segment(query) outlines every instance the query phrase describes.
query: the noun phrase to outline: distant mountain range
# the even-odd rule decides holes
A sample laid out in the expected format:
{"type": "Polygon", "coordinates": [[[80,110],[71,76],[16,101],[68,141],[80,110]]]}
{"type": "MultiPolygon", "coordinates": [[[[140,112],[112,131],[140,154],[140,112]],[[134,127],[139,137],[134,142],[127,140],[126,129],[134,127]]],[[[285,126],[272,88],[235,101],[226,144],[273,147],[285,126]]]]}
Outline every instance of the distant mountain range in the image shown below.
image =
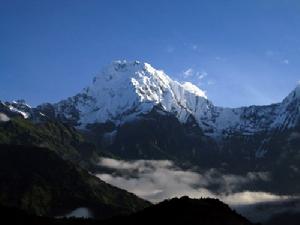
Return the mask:
{"type": "MultiPolygon", "coordinates": [[[[62,165],[62,170],[72,171],[71,183],[64,183],[70,192],[69,200],[74,201],[87,202],[88,206],[97,209],[97,205],[109,200],[104,196],[109,192],[111,208],[120,207],[127,213],[146,207],[148,203],[136,197],[107,186],[98,179],[93,181],[105,186],[109,191],[102,195],[95,186],[90,183],[88,173],[75,171],[79,168],[80,170],[94,172],[100,169],[96,163],[100,156],[108,156],[123,159],[170,159],[183,168],[195,167],[200,170],[214,168],[225,173],[244,175],[248,172],[267,172],[270,178],[268,183],[258,182],[246,190],[259,190],[287,195],[299,194],[300,186],[300,86],[296,87],[281,103],[264,106],[254,106],[235,108],[226,108],[215,106],[198,87],[189,82],[181,83],[173,80],[162,71],[157,70],[147,63],[116,61],[102,70],[94,79],[92,84],[76,95],[54,104],[44,103],[32,108],[23,100],[8,102],[0,102],[0,139],[1,149],[9,149],[12,145],[17,154],[24,154],[16,146],[31,148],[47,149],[46,154],[55,154],[54,162],[44,162],[50,169],[62,160],[73,165],[62,165]],[[74,194],[71,186],[80,172],[81,181],[86,184],[86,191],[76,187],[74,191],[80,190],[80,194],[74,194]],[[127,196],[128,200],[117,203],[116,194],[127,196]],[[98,198],[106,201],[94,203],[91,199],[98,198]]],[[[37,190],[29,201],[35,203],[36,194],[55,196],[55,190],[62,191],[51,183],[46,183],[46,188],[39,186],[29,186],[29,190],[19,193],[21,200],[33,190],[37,190]]],[[[58,202],[54,201],[53,208],[43,207],[44,202],[39,202],[40,206],[33,212],[48,215],[58,202]]],[[[43,165],[39,165],[28,177],[37,177],[34,182],[40,183],[39,177],[55,176],[52,174],[35,175],[43,165]]],[[[16,173],[23,183],[23,172],[21,167],[16,166],[16,173]]],[[[33,164],[37,160],[31,150],[26,149],[30,152],[28,160],[33,164]]],[[[11,199],[6,201],[19,208],[23,207],[21,203],[11,199]]],[[[11,153],[7,157],[7,161],[16,159],[11,153]]],[[[4,189],[9,191],[11,186],[3,184],[4,189]]],[[[7,196],[0,196],[0,201],[14,194],[7,196]]]]}
{"type": "MultiPolygon", "coordinates": [[[[249,135],[261,132],[271,132],[274,130],[281,130],[295,127],[298,123],[299,119],[299,110],[300,86],[296,87],[281,103],[264,106],[254,106],[235,108],[226,108],[214,106],[212,102],[208,100],[204,92],[190,82],[180,83],[173,80],[162,71],[154,69],[149,63],[116,61],[102,70],[93,80],[92,84],[77,95],[61,101],[55,104],[42,104],[35,108],[49,116],[53,116],[72,123],[79,128],[85,128],[90,124],[112,122],[117,125],[123,124],[129,121],[136,120],[141,116],[149,113],[154,109],[161,114],[169,113],[175,116],[180,122],[185,123],[192,117],[205,134],[212,137],[229,136],[233,133],[238,132],[244,135],[249,135]]],[[[26,118],[28,117],[35,118],[38,113],[23,101],[16,101],[8,106],[10,111],[22,114],[26,118]]]]}
{"type": "MultiPolygon", "coordinates": [[[[149,113],[154,109],[160,114],[168,113],[172,114],[182,123],[186,123],[192,118],[206,135],[217,138],[221,136],[229,136],[233,133],[239,132],[243,135],[249,135],[261,132],[271,132],[274,130],[282,130],[295,127],[298,123],[299,119],[299,110],[300,86],[294,90],[280,103],[267,106],[255,106],[236,108],[226,108],[214,106],[207,98],[204,92],[190,82],[180,83],[173,80],[162,71],[154,69],[150,64],[138,62],[117,61],[108,66],[94,78],[92,85],[84,89],[81,93],[53,105],[52,112],[55,116],[67,121],[74,122],[74,125],[80,128],[86,128],[87,125],[95,123],[105,123],[110,121],[117,125],[123,124],[129,121],[136,120],[141,116],[149,113]]],[[[38,107],[41,111],[49,105],[45,104],[38,107]]]]}
{"type": "Polygon", "coordinates": [[[289,161],[288,167],[283,170],[289,174],[294,174],[298,169],[298,146],[300,134],[299,130],[300,102],[300,86],[296,87],[281,103],[264,106],[253,106],[237,108],[224,108],[216,106],[208,100],[203,91],[189,82],[181,83],[173,80],[162,71],[154,69],[150,64],[139,62],[116,61],[105,68],[93,79],[93,83],[79,94],[54,104],[44,103],[33,109],[23,101],[8,102],[0,104],[0,109],[7,117],[18,115],[35,122],[51,119],[60,121],[74,127],[98,146],[113,154],[123,158],[140,159],[164,158],[182,161],[187,161],[202,167],[221,167],[227,170],[239,171],[256,170],[273,170],[274,163],[287,167],[286,161],[289,161]]]}

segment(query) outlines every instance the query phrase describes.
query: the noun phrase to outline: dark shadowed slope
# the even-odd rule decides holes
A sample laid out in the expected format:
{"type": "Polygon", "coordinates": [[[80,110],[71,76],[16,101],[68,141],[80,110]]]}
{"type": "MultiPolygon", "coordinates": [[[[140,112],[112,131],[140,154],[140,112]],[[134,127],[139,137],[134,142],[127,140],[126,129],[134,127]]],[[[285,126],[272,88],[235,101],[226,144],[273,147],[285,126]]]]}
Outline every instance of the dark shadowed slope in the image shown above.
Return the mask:
{"type": "MultiPolygon", "coordinates": [[[[74,162],[84,167],[86,167],[92,163],[94,159],[97,159],[97,155],[95,147],[91,144],[86,142],[80,133],[74,128],[58,121],[52,120],[48,118],[42,118],[45,120],[37,122],[25,119],[20,116],[11,116],[9,121],[4,122],[0,122],[0,144],[5,144],[20,145],[44,147],[53,151],[63,158],[74,162]]],[[[1,114],[1,107],[0,112],[1,114]]]]}
{"type": "Polygon", "coordinates": [[[71,163],[62,159],[53,152],[43,148],[6,145],[0,145],[0,204],[13,207],[19,208],[38,215],[63,215],[77,208],[82,207],[87,207],[96,218],[106,218],[114,215],[131,213],[148,206],[151,204],[132,194],[112,186],[91,175],[87,172],[71,163]]]}
{"type": "Polygon", "coordinates": [[[165,201],[156,205],[146,208],[146,209],[128,216],[116,217],[105,221],[81,219],[54,219],[29,215],[19,210],[4,207],[0,207],[0,215],[3,220],[7,220],[13,224],[24,225],[22,224],[38,225],[42,224],[47,225],[97,225],[142,225],[168,224],[175,225],[254,225],[243,217],[231,210],[228,206],[216,199],[190,199],[186,197],[182,198],[178,199],[177,198],[165,201]]]}
{"type": "Polygon", "coordinates": [[[125,217],[113,218],[107,223],[110,225],[126,224],[137,225],[141,224],[146,225],[158,224],[199,225],[251,225],[252,223],[248,221],[248,220],[229,208],[229,206],[220,201],[216,199],[191,199],[187,197],[180,198],[175,198],[170,200],[166,200],[156,205],[147,208],[143,210],[132,215],[125,217]]]}

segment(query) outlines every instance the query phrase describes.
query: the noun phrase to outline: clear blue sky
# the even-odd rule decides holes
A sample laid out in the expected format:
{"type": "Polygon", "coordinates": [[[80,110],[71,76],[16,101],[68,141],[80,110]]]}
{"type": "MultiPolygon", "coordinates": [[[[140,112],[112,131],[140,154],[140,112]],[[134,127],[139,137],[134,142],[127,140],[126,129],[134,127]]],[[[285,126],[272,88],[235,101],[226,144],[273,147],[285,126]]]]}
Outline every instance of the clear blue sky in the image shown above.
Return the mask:
{"type": "Polygon", "coordinates": [[[33,105],[45,102],[54,102],[73,95],[89,84],[95,74],[105,65],[114,60],[121,59],[147,61],[158,69],[162,69],[174,79],[191,81],[207,92],[208,97],[217,105],[233,107],[254,104],[267,104],[280,101],[295,87],[300,78],[300,0],[294,0],[180,0],[67,0],[0,0],[0,100],[24,99],[33,105]]]}

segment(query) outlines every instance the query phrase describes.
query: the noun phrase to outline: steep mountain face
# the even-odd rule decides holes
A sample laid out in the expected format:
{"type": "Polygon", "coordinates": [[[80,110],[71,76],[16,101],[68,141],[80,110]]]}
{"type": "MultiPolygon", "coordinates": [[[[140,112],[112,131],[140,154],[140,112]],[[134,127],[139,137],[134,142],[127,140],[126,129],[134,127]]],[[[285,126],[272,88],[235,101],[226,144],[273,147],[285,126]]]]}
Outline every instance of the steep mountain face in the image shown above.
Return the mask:
{"type": "MultiPolygon", "coordinates": [[[[146,115],[140,116],[139,120],[137,121],[128,122],[119,127],[114,127],[113,131],[104,133],[102,137],[102,146],[115,155],[125,159],[170,159],[174,161],[189,161],[195,163],[207,168],[211,167],[215,167],[223,161],[218,160],[221,158],[215,142],[210,138],[204,135],[202,130],[197,126],[194,120],[190,120],[183,124],[175,117],[169,113],[164,114],[158,113],[155,109],[146,115]]],[[[91,127],[86,136],[89,138],[91,133],[94,134],[98,134],[98,138],[101,137],[99,132],[97,132],[97,128],[91,127]]]]}
{"type": "Polygon", "coordinates": [[[47,148],[55,152],[64,159],[68,160],[87,168],[91,166],[95,160],[99,157],[100,151],[97,150],[94,144],[90,143],[84,139],[83,135],[79,133],[76,129],[66,124],[61,123],[57,120],[51,120],[44,116],[42,122],[41,120],[33,122],[29,119],[25,119],[21,113],[10,113],[4,114],[5,111],[0,111],[0,115],[6,120],[0,121],[0,144],[32,146],[35,146],[47,148]]]}
{"type": "Polygon", "coordinates": [[[8,146],[0,145],[1,188],[0,203],[10,202],[14,206],[36,213],[47,215],[55,215],[50,209],[59,209],[62,213],[75,207],[87,206],[101,213],[112,215],[117,211],[131,212],[148,204],[144,201],[112,189],[82,170],[82,167],[94,172],[101,169],[97,162],[100,154],[109,154],[125,159],[171,159],[184,168],[196,167],[200,171],[213,168],[225,173],[242,174],[254,171],[268,173],[268,182],[259,182],[248,188],[250,190],[273,192],[285,195],[299,194],[300,186],[300,121],[300,86],[296,87],[281,103],[264,106],[254,106],[235,108],[224,108],[213,105],[202,90],[190,83],[180,83],[173,80],[163,72],[155,69],[147,63],[118,61],[107,67],[95,77],[92,84],[77,95],[54,104],[46,103],[33,108],[21,100],[10,102],[0,102],[0,143],[8,146]],[[25,151],[5,150],[15,144],[26,146],[25,151]],[[56,181],[59,171],[67,172],[56,181]],[[42,148],[50,149],[46,154],[42,148]],[[10,177],[12,170],[15,177],[10,177]],[[71,174],[70,179],[63,179],[71,174]],[[68,204],[61,203],[64,199],[68,204]],[[20,186],[14,187],[15,182],[20,186]],[[18,194],[15,190],[22,190],[18,194]],[[46,164],[47,171],[43,170],[46,164]],[[28,161],[22,161],[25,157],[28,161]]]}
{"type": "Polygon", "coordinates": [[[280,103],[264,106],[254,106],[235,108],[226,108],[215,106],[207,98],[205,93],[191,83],[180,83],[173,80],[163,72],[155,69],[147,63],[136,62],[117,61],[103,69],[94,79],[92,84],[77,95],[54,104],[44,104],[32,109],[21,101],[1,104],[3,117],[6,121],[10,116],[18,115],[36,122],[41,121],[46,117],[55,120],[74,126],[90,141],[94,142],[97,146],[123,158],[138,159],[144,158],[149,159],[170,159],[178,161],[187,161],[202,167],[216,167],[232,171],[230,172],[256,170],[277,170],[271,163],[275,161],[281,165],[286,165],[284,171],[290,174],[295,174],[299,167],[292,169],[288,166],[290,161],[297,166],[299,152],[296,144],[300,139],[299,117],[300,113],[300,85],[293,91],[280,103]]]}
{"type": "Polygon", "coordinates": [[[70,122],[79,128],[84,129],[88,124],[113,122],[116,126],[124,123],[135,120],[155,109],[162,114],[166,112],[170,113],[176,117],[182,123],[186,123],[191,116],[207,136],[218,137],[225,135],[229,135],[236,132],[246,135],[261,132],[267,132],[277,129],[283,129],[293,127],[296,125],[299,119],[299,86],[281,103],[265,106],[255,106],[236,108],[225,108],[214,106],[207,98],[204,92],[194,85],[188,82],[182,83],[173,80],[162,71],[157,70],[147,63],[136,62],[117,61],[104,69],[93,79],[93,84],[86,88],[79,94],[53,105],[45,104],[39,106],[38,109],[48,115],[55,116],[63,120],[70,122]]]}
{"type": "Polygon", "coordinates": [[[150,203],[141,199],[130,193],[112,186],[93,176],[81,168],[76,166],[70,162],[62,159],[56,154],[48,149],[28,146],[6,145],[0,145],[0,205],[5,206],[18,208],[37,215],[58,216],[65,215],[71,211],[81,207],[87,208],[95,218],[108,218],[115,215],[128,214],[144,208],[150,205],[150,203]]]}
{"type": "MultiPolygon", "coordinates": [[[[103,70],[98,76],[94,78],[92,85],[86,88],[79,94],[66,100],[60,102],[54,105],[54,109],[55,115],[63,119],[74,121],[78,127],[83,128],[88,124],[97,123],[104,123],[108,121],[112,121],[116,124],[121,124],[127,121],[133,120],[140,115],[148,113],[156,106],[160,106],[161,110],[174,113],[180,121],[185,122],[192,112],[196,110],[202,113],[201,107],[206,108],[209,104],[203,91],[192,84],[187,82],[183,84],[174,81],[163,72],[156,70],[147,63],[133,62],[134,63],[120,62],[115,62],[103,70]]],[[[43,109],[48,105],[41,105],[39,109],[43,109]]]]}
{"type": "Polygon", "coordinates": [[[253,106],[237,108],[226,108],[214,106],[207,98],[204,92],[194,85],[188,82],[182,83],[173,80],[162,71],[154,69],[150,64],[137,62],[116,61],[102,70],[94,79],[92,84],[88,87],[84,89],[81,93],[52,105],[48,103],[40,105],[36,108],[32,108],[21,100],[10,103],[1,103],[0,108],[7,108],[8,114],[18,114],[36,121],[41,120],[46,115],[53,118],[58,118],[75,126],[80,129],[84,129],[90,124],[111,122],[118,126],[128,122],[136,120],[145,115],[155,110],[161,114],[170,113],[174,116],[182,123],[187,123],[192,116],[197,124],[207,136],[218,138],[237,133],[244,135],[249,135],[256,134],[260,132],[272,132],[275,130],[282,130],[294,127],[298,124],[299,116],[300,86],[290,93],[281,103],[264,106],[253,106]]]}
{"type": "MultiPolygon", "coordinates": [[[[25,119],[29,119],[34,122],[39,122],[44,121],[46,120],[46,116],[37,109],[35,108],[33,108],[24,101],[26,100],[15,100],[17,101],[9,102],[1,102],[0,100],[0,111],[3,117],[4,114],[7,121],[10,117],[20,117],[25,119]]],[[[1,118],[0,116],[0,120],[1,122],[1,118]]]]}

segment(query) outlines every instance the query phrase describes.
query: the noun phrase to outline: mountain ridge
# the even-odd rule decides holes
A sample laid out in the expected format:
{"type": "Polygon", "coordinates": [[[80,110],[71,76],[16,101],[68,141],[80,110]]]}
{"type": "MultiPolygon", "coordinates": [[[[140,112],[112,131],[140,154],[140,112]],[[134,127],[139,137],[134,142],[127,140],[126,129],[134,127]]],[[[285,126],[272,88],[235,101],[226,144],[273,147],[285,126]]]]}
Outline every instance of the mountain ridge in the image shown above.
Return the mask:
{"type": "MultiPolygon", "coordinates": [[[[44,103],[33,109],[23,101],[0,103],[1,112],[8,116],[18,115],[36,123],[48,119],[57,120],[75,127],[93,141],[117,155],[128,156],[138,159],[143,156],[148,159],[153,156],[160,158],[171,157],[174,151],[169,148],[177,149],[178,156],[193,160],[197,154],[200,161],[206,164],[201,158],[206,157],[208,153],[212,156],[216,155],[219,159],[216,164],[221,164],[224,159],[230,160],[235,153],[235,158],[242,157],[246,164],[252,165],[248,161],[260,162],[267,154],[274,158],[273,144],[279,133],[285,133],[282,143],[289,144],[289,135],[296,133],[299,126],[300,110],[300,86],[296,87],[282,102],[263,106],[250,106],[235,108],[228,108],[216,106],[206,97],[205,93],[192,84],[180,83],[173,80],[162,71],[154,69],[150,64],[138,62],[116,61],[106,67],[94,78],[93,83],[79,94],[54,104],[44,103]],[[139,129],[150,129],[146,136],[137,140],[136,137],[145,132],[139,129]],[[160,123],[157,127],[146,120],[160,123]],[[169,142],[165,143],[160,136],[164,136],[169,142]],[[169,127],[174,127],[177,131],[170,132],[169,127]],[[171,143],[177,143],[176,147],[171,143]],[[177,146],[182,146],[180,150],[177,146]],[[178,120],[179,125],[174,119],[178,120]]],[[[283,154],[279,149],[275,154],[283,154]]]]}
{"type": "MultiPolygon", "coordinates": [[[[300,86],[296,87],[282,102],[263,106],[249,106],[233,108],[215,106],[198,87],[188,82],[182,83],[173,80],[166,74],[163,71],[157,70],[147,63],[142,63],[138,61],[131,62],[123,61],[116,61],[104,68],[94,79],[91,85],[75,96],[54,104],[52,110],[55,116],[67,121],[71,121],[76,126],[80,129],[85,129],[88,124],[99,123],[112,122],[117,125],[137,119],[141,115],[149,113],[155,107],[160,109],[160,113],[168,112],[174,114],[180,122],[185,123],[193,116],[199,127],[203,130],[206,135],[213,136],[230,135],[230,133],[237,131],[245,134],[245,135],[257,132],[268,131],[271,129],[282,129],[295,126],[299,119],[299,108],[294,105],[299,102],[300,96],[300,86]],[[287,112],[291,112],[288,116],[287,112]]],[[[36,108],[42,111],[50,105],[42,104],[36,108]]]]}
{"type": "Polygon", "coordinates": [[[56,216],[65,215],[75,209],[82,207],[86,207],[97,218],[108,218],[115,215],[128,214],[144,208],[150,205],[150,203],[126,191],[117,188],[106,183],[70,161],[63,160],[59,155],[49,149],[32,146],[16,145],[11,144],[7,145],[0,144],[0,166],[1,170],[0,175],[0,206],[15,207],[37,215],[56,216]]]}
{"type": "Polygon", "coordinates": [[[172,79],[161,70],[157,70],[147,63],[142,63],[138,61],[131,62],[123,61],[116,61],[107,66],[93,79],[93,83],[78,94],[53,104],[44,103],[33,109],[22,100],[5,104],[12,113],[19,113],[25,118],[29,117],[42,119],[45,115],[63,120],[70,123],[80,129],[84,129],[90,124],[111,122],[118,125],[137,119],[142,115],[149,113],[155,108],[161,113],[168,112],[174,114],[180,122],[186,123],[190,117],[194,117],[197,124],[204,132],[207,136],[218,137],[225,135],[229,135],[237,131],[246,135],[258,132],[267,131],[274,129],[283,129],[293,127],[299,122],[300,108],[296,106],[300,101],[300,84],[285,98],[281,102],[268,105],[259,106],[253,105],[234,108],[215,106],[207,97],[204,92],[196,86],[189,82],[180,83],[172,79]]]}

